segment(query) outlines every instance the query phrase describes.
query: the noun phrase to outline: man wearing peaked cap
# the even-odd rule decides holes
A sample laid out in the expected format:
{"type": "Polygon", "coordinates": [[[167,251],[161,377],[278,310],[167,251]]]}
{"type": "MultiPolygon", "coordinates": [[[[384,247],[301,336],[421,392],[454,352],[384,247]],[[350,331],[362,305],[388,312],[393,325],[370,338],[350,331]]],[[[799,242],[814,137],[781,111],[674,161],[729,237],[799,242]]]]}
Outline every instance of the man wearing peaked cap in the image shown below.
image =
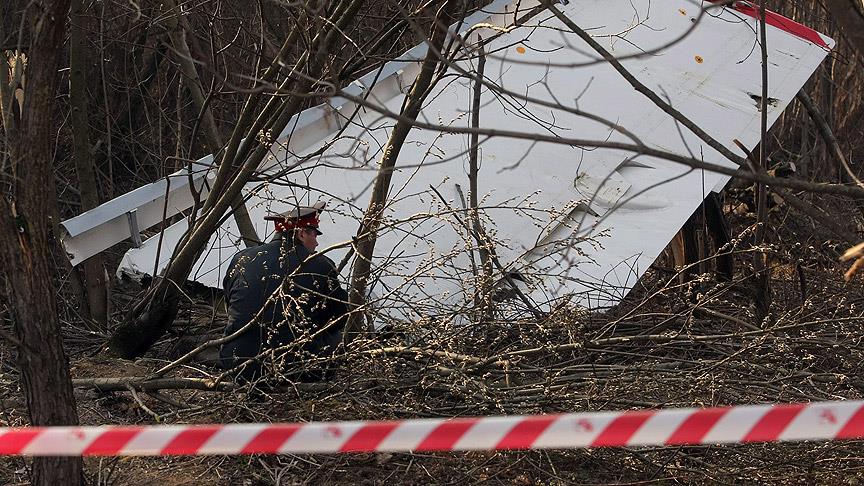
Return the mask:
{"type": "Polygon", "coordinates": [[[238,379],[249,381],[262,377],[309,381],[324,378],[329,367],[320,363],[330,356],[341,341],[347,313],[348,294],[340,285],[335,265],[327,256],[314,254],[321,234],[319,216],[324,207],[323,202],[311,206],[294,208],[279,214],[268,215],[265,219],[275,223],[276,234],[270,242],[240,251],[231,261],[223,282],[229,318],[224,335],[228,336],[250,324],[239,336],[224,344],[219,352],[224,367],[236,369],[238,379]]]}
{"type": "Polygon", "coordinates": [[[319,215],[323,210],[325,206],[325,202],[319,202],[312,206],[303,206],[294,208],[279,214],[268,215],[264,219],[270,221],[274,221],[277,234],[281,234],[293,229],[306,228],[313,228],[317,236],[323,234],[319,229],[319,215]]]}

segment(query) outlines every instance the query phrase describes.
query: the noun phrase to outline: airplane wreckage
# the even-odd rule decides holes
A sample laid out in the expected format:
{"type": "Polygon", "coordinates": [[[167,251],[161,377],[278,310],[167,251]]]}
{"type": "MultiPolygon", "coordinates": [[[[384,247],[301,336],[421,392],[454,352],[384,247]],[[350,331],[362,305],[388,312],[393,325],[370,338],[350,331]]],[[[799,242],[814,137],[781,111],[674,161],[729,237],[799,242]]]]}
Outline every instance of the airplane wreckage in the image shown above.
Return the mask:
{"type": "MultiPolygon", "coordinates": [[[[494,271],[499,284],[519,285],[522,294],[542,310],[563,299],[595,310],[613,305],[623,298],[707,196],[725,186],[730,176],[629,150],[592,146],[587,140],[638,145],[732,169],[739,167],[640,93],[569,27],[534,1],[497,0],[459,23],[461,50],[429,96],[399,155],[373,260],[369,295],[377,312],[385,318],[413,320],[446,309],[471,308],[477,246],[468,223],[468,165],[472,99],[481,37],[486,57],[480,103],[477,196],[480,217],[501,264],[494,271]],[[533,9],[533,18],[517,21],[533,9]],[[486,136],[498,130],[512,135],[486,136]]],[[[637,80],[734,153],[743,155],[735,140],[751,151],[760,141],[762,75],[758,8],[744,2],[719,4],[682,0],[572,0],[554,5],[617,59],[637,80]]],[[[422,44],[344,88],[341,96],[297,114],[284,133],[278,134],[256,180],[245,187],[246,206],[261,239],[274,231],[263,218],[296,206],[324,202],[322,247],[338,246],[328,254],[336,263],[346,257],[363,215],[382,151],[427,47],[422,44]]],[[[215,172],[210,155],[161,180],[135,190],[63,223],[65,247],[74,265],[130,237],[136,246],[124,255],[117,273],[137,278],[162,272],[188,225],[185,218],[141,242],[140,232],[193,207],[192,183],[203,199],[215,172]]],[[[768,126],[774,123],[831,49],[833,40],[772,12],[767,13],[768,126]]],[[[229,213],[188,277],[209,287],[219,287],[229,261],[244,245],[234,219],[229,213]]]]}

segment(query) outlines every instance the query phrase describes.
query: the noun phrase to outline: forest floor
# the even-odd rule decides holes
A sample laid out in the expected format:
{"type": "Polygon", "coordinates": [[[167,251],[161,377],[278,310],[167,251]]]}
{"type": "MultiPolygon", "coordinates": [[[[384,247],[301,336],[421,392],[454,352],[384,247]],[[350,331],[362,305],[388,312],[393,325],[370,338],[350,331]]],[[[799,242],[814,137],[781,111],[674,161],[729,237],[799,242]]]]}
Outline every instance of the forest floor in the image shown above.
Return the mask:
{"type": "MultiPolygon", "coordinates": [[[[244,387],[227,391],[167,390],[157,394],[98,391],[89,386],[75,389],[81,424],[221,423],[338,420],[565,412],[859,399],[864,391],[864,292],[860,276],[847,283],[837,257],[846,248],[781,206],[772,211],[773,239],[768,250],[773,301],[769,315],[758,319],[749,272],[753,251],[745,244],[752,228],[752,215],[734,217],[736,276],[732,282],[720,282],[708,275],[683,285],[660,259],[619,306],[602,314],[566,307],[540,322],[532,318],[491,322],[478,331],[432,320],[425,324],[433,337],[410,345],[484,358],[534,348],[508,370],[467,366],[458,359],[413,353],[377,354],[385,346],[405,348],[410,329],[362,341],[341,363],[333,381],[264,393],[249,393],[244,387]],[[609,341],[608,337],[643,336],[629,342],[609,341]],[[575,349],[559,350],[556,345],[582,343],[575,349]]],[[[738,445],[495,452],[147,458],[87,458],[85,467],[92,484],[188,485],[201,484],[519,484],[861,484],[864,480],[864,441],[738,445]]],[[[217,302],[201,297],[183,307],[172,334],[137,362],[108,359],[100,352],[105,336],[86,331],[71,309],[66,312],[64,336],[74,378],[147,376],[188,350],[200,335],[219,335],[226,320],[217,302]]],[[[0,339],[0,425],[26,425],[27,417],[10,346],[0,339]]],[[[27,460],[0,457],[0,484],[27,484],[27,460]]],[[[210,378],[222,372],[203,363],[191,363],[168,376],[210,378]]],[[[118,319],[135,297],[135,289],[127,285],[114,293],[118,319]]],[[[837,207],[838,221],[861,221],[861,215],[853,208],[837,207]]]]}

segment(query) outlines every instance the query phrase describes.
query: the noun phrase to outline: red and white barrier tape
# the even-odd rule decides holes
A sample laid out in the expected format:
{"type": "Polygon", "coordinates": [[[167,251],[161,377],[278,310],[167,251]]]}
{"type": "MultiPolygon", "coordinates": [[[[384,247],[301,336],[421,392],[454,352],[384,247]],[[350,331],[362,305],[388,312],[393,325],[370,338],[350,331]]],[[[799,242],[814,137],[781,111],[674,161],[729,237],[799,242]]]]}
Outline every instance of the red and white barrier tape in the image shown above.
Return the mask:
{"type": "Polygon", "coordinates": [[[768,405],[697,409],[672,409],[551,415],[381,421],[325,422],[320,423],[197,425],[0,428],[0,455],[20,455],[41,456],[68,455],[138,456],[143,455],[230,455],[260,453],[325,453],[391,451],[395,452],[573,448],[620,446],[737,443],[776,441],[829,440],[864,438],[864,401],[838,401],[806,404],[768,405]]]}

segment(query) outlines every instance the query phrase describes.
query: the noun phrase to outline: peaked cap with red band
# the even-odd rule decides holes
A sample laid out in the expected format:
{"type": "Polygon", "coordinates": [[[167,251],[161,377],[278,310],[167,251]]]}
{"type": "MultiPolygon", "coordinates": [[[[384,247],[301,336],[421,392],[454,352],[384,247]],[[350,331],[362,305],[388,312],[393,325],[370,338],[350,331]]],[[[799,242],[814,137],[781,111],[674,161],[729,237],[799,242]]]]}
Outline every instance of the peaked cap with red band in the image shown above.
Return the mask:
{"type": "Polygon", "coordinates": [[[326,203],[319,202],[312,206],[301,206],[279,214],[268,215],[264,219],[270,221],[274,221],[276,231],[283,232],[301,228],[313,228],[319,235],[323,233],[319,229],[319,215],[326,203]]]}

